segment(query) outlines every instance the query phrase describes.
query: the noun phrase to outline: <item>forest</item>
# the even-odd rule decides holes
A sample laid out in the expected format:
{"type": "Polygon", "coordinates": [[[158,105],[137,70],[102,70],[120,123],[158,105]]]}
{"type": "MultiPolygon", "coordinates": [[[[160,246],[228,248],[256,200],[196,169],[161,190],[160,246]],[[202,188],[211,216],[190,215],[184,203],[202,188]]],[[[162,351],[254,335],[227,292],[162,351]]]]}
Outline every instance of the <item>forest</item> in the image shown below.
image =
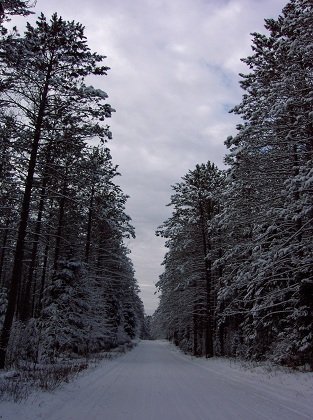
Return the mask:
{"type": "Polygon", "coordinates": [[[56,13],[50,18],[41,14],[34,25],[27,23],[23,36],[15,28],[8,30],[5,24],[15,15],[27,15],[32,13],[29,2],[14,0],[5,2],[1,12],[0,67],[0,122],[1,222],[0,239],[1,243],[0,266],[0,368],[18,365],[23,362],[46,364],[54,363],[62,357],[87,356],[128,342],[140,335],[143,323],[144,311],[125,239],[135,235],[130,218],[125,212],[127,197],[115,181],[119,175],[118,168],[113,164],[108,142],[113,137],[107,122],[114,110],[107,102],[107,93],[92,86],[90,82],[97,83],[97,78],[106,76],[110,68],[104,64],[106,58],[89,49],[82,24],[65,20],[56,13]]]}
{"type": "Polygon", "coordinates": [[[292,0],[284,8],[277,20],[265,19],[265,25],[268,35],[253,33],[252,54],[242,60],[247,65],[249,73],[241,74],[242,102],[230,111],[241,117],[241,122],[237,127],[237,135],[227,137],[226,169],[220,170],[210,161],[195,166],[172,187],[171,206],[173,215],[158,228],[156,233],[166,239],[167,252],[163,262],[164,270],[156,286],[161,293],[160,304],[153,318],[153,334],[170,339],[185,352],[200,356],[226,356],[257,360],[267,360],[293,367],[303,366],[313,370],[313,147],[313,3],[307,0],[292,0]]]}
{"type": "Polygon", "coordinates": [[[167,242],[162,272],[156,285],[160,295],[159,306],[152,317],[146,317],[126,239],[135,237],[135,231],[125,207],[128,197],[118,184],[119,170],[113,162],[109,145],[112,137],[108,121],[115,110],[108,102],[108,94],[97,87],[97,79],[106,77],[110,70],[106,57],[90,50],[82,23],[65,20],[55,12],[50,18],[41,13],[34,24],[27,23],[23,34],[8,25],[13,16],[33,14],[31,1],[7,0],[0,3],[0,355],[0,369],[29,364],[41,366],[92,355],[131,343],[134,338],[167,338],[186,353],[204,357],[222,356],[253,360],[268,360],[282,365],[313,370],[313,34],[313,4],[311,0],[289,0],[278,19],[265,19],[266,34],[253,33],[252,54],[243,60],[249,71],[241,75],[242,101],[230,111],[241,119],[235,135],[226,139],[225,169],[208,160],[193,167],[173,186],[169,205],[173,213],[155,232],[167,242]]]}

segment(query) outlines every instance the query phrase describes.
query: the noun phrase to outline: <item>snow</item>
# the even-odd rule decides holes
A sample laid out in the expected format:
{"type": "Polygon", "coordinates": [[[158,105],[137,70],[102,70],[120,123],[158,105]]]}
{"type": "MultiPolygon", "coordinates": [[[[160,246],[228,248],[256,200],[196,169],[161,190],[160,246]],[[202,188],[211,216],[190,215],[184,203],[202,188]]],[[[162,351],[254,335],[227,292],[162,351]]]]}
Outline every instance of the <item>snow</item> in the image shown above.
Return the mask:
{"type": "Polygon", "coordinates": [[[246,367],[239,363],[221,359],[197,359],[183,354],[166,341],[142,341],[134,350],[114,360],[105,360],[95,368],[85,371],[74,382],[66,384],[52,393],[39,393],[31,395],[29,399],[20,403],[0,402],[0,420],[34,420],[38,419],[55,420],[181,420],[296,420],[313,418],[313,373],[293,373],[278,369],[268,370],[263,367],[246,367]]]}
{"type": "Polygon", "coordinates": [[[84,91],[85,93],[89,93],[92,96],[97,96],[103,99],[104,99],[108,98],[108,94],[102,90],[100,89],[96,89],[92,86],[84,86],[84,91]]]}

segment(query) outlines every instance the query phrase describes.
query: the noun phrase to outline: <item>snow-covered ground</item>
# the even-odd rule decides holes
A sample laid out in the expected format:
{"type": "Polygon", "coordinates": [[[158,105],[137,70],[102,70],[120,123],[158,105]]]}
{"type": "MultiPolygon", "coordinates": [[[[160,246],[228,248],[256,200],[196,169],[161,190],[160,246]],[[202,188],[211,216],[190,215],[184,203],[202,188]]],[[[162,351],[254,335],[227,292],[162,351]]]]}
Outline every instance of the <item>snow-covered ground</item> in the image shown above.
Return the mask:
{"type": "Polygon", "coordinates": [[[132,351],[114,360],[105,360],[95,368],[85,371],[73,382],[64,385],[52,393],[40,393],[32,394],[29,399],[20,403],[0,402],[0,420],[35,420],[39,419],[52,420],[292,420],[313,419],[313,373],[289,373],[280,369],[268,370],[260,367],[248,368],[240,364],[221,359],[196,359],[182,354],[175,347],[164,341],[143,341],[132,351]]]}

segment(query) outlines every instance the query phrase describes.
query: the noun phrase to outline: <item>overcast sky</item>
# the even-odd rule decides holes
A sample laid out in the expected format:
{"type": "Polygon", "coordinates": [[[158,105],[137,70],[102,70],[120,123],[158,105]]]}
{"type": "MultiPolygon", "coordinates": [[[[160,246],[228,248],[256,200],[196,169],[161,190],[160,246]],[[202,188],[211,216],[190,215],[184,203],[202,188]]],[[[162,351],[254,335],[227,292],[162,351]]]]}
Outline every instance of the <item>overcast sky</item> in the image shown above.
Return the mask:
{"type": "Polygon", "coordinates": [[[57,11],[64,19],[80,21],[86,28],[86,35],[91,49],[107,56],[106,63],[111,69],[107,77],[95,81],[94,86],[105,90],[109,96],[109,102],[117,111],[109,122],[114,137],[110,145],[114,163],[119,165],[122,176],[116,181],[130,197],[126,211],[131,217],[136,230],[136,240],[129,243],[143,302],[147,313],[151,315],[158,303],[154,286],[162,269],[161,263],[165,252],[164,241],[160,238],[155,237],[155,230],[170,214],[170,209],[166,206],[170,198],[172,185],[197,164],[210,160],[222,168],[226,150],[224,144],[226,137],[236,132],[235,127],[238,119],[227,112],[242,99],[238,73],[247,71],[239,59],[251,53],[251,32],[264,32],[264,18],[277,17],[288,0],[37,0],[36,13],[43,12],[48,16],[57,11]]]}

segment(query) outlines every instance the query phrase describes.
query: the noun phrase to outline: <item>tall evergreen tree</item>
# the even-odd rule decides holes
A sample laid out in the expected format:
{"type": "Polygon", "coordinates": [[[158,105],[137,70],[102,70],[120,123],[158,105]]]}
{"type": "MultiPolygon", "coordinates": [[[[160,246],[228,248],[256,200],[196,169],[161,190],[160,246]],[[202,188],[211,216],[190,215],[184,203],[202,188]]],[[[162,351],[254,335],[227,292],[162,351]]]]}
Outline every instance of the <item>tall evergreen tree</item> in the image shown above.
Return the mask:
{"type": "Polygon", "coordinates": [[[159,310],[167,319],[167,334],[187,350],[193,349],[193,354],[204,354],[208,357],[214,355],[216,274],[213,265],[217,250],[214,243],[211,229],[214,216],[218,213],[220,208],[219,198],[224,180],[223,172],[217,169],[215,165],[208,162],[207,164],[197,165],[195,169],[182,178],[182,182],[173,186],[174,192],[172,196],[170,205],[174,207],[173,216],[165,222],[158,231],[158,234],[168,239],[167,246],[169,250],[164,260],[165,270],[157,285],[162,292],[159,310]]]}
{"type": "Polygon", "coordinates": [[[87,89],[83,82],[85,77],[90,74],[99,75],[105,75],[108,69],[100,64],[104,57],[95,53],[91,53],[87,45],[82,25],[74,22],[67,22],[54,14],[49,23],[44,15],[40,16],[34,28],[28,23],[24,38],[15,38],[11,35],[1,40],[1,69],[3,83],[6,87],[2,101],[11,112],[19,111],[23,118],[28,119],[29,131],[29,158],[20,213],[20,219],[10,286],[9,302],[1,337],[0,367],[4,366],[6,349],[9,338],[23,272],[21,263],[24,258],[27,227],[29,222],[30,208],[36,170],[40,148],[43,141],[43,133],[49,117],[49,111],[55,108],[56,103],[60,109],[68,102],[69,97],[76,106],[79,113],[81,105],[88,114],[88,119],[93,120],[99,136],[105,138],[108,134],[108,130],[98,124],[98,121],[110,116],[111,110],[110,106],[102,103],[106,96],[102,92],[91,89],[87,89]]]}
{"type": "Polygon", "coordinates": [[[311,77],[312,70],[311,49],[313,11],[311,2],[303,0],[293,0],[288,3],[277,20],[265,20],[269,36],[254,34],[253,55],[244,60],[249,66],[251,74],[243,76],[242,86],[245,91],[242,102],[234,111],[243,117],[244,122],[235,138],[228,140],[227,144],[231,151],[228,160],[231,165],[227,204],[222,222],[227,232],[232,232],[248,223],[248,230],[239,236],[244,242],[244,247],[235,241],[223,258],[230,265],[224,273],[219,302],[223,309],[230,336],[236,332],[240,342],[237,346],[242,353],[251,357],[264,357],[268,355],[282,362],[299,364],[312,363],[312,307],[309,302],[312,291],[312,275],[309,266],[312,256],[312,193],[310,189],[310,173],[312,169],[312,125],[310,117],[312,84],[311,77]],[[231,201],[235,195],[237,202],[231,201]],[[245,257],[238,259],[236,255],[245,257]]]}

